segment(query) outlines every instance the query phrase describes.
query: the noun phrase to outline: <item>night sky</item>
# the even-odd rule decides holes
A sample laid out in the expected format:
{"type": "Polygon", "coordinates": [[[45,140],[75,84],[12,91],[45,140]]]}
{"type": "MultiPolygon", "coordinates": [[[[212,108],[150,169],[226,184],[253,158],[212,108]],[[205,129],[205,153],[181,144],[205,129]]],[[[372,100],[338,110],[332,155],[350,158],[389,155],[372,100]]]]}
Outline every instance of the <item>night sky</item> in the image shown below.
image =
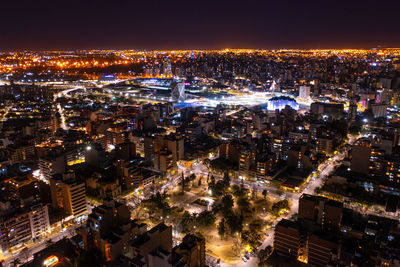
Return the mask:
{"type": "Polygon", "coordinates": [[[82,0],[78,1],[46,0],[2,0],[0,7],[0,50],[9,50],[33,49],[37,50],[54,49],[84,49],[91,48],[104,49],[108,48],[119,49],[198,49],[231,48],[371,48],[380,45],[386,47],[400,47],[400,0],[317,0],[306,0],[254,1],[250,0],[236,1],[215,0],[211,1],[166,1],[144,0],[140,1],[116,0],[82,0]]]}

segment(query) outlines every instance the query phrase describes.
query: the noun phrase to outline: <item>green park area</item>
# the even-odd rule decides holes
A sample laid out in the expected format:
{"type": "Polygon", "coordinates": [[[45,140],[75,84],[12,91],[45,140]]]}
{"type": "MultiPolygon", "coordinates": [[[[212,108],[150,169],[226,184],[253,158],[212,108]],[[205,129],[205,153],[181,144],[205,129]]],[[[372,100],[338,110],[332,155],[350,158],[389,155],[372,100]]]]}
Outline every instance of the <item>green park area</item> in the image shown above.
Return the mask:
{"type": "Polygon", "coordinates": [[[226,173],[222,179],[216,180],[213,176],[205,177],[197,177],[193,174],[187,177],[182,177],[178,185],[167,192],[153,194],[151,198],[142,202],[132,213],[132,217],[143,221],[151,226],[163,222],[174,226],[173,231],[174,239],[178,241],[187,233],[196,233],[202,235],[206,240],[206,247],[207,253],[228,263],[238,263],[245,252],[251,252],[261,245],[266,236],[266,231],[275,225],[279,218],[288,212],[291,203],[286,199],[282,200],[274,195],[270,195],[267,190],[259,191],[247,188],[242,184],[232,184],[230,176],[226,173]]]}

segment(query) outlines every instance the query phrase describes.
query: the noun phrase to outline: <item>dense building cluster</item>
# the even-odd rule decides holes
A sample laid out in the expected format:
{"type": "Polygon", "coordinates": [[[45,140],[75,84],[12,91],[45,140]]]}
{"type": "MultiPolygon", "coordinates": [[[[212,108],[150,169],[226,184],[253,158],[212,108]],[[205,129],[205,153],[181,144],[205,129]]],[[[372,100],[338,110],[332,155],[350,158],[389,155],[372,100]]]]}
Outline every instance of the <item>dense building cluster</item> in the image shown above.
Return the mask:
{"type": "Polygon", "coordinates": [[[20,52],[0,53],[0,228],[0,266],[86,266],[220,266],[228,263],[266,266],[283,264],[321,266],[398,266],[400,259],[399,197],[400,193],[400,126],[399,122],[400,86],[400,49],[350,50],[227,50],[217,51],[92,51],[56,52],[20,52]]]}

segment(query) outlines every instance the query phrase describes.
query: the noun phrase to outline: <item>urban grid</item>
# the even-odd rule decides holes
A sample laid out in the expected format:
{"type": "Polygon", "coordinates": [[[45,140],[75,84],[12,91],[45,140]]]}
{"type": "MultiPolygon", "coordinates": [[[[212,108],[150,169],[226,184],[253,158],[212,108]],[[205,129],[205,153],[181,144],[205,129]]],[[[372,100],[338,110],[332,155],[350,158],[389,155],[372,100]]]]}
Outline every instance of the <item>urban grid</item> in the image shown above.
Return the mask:
{"type": "MultiPolygon", "coordinates": [[[[111,49],[84,48],[84,35],[92,36],[88,29],[105,23],[93,20],[80,21],[84,30],[69,40],[81,49],[48,48],[59,36],[56,31],[79,32],[73,18],[65,24],[61,20],[47,23],[42,32],[35,28],[42,22],[21,17],[0,35],[0,71],[0,267],[262,267],[328,266],[333,267],[400,267],[400,47],[383,45],[342,48],[321,48],[312,40],[306,48],[226,48],[192,49],[153,48],[111,49]],[[14,28],[26,39],[18,39],[9,33],[14,28]],[[46,36],[46,47],[35,35],[46,36]]],[[[202,24],[207,34],[216,38],[206,20],[197,21],[196,4],[187,2],[187,7],[165,7],[161,4],[152,11],[159,16],[163,7],[170,18],[153,18],[164,31],[173,20],[197,27],[177,40],[178,31],[160,42],[190,44],[202,24]]],[[[137,32],[138,38],[156,44],[153,21],[145,21],[127,33],[125,11],[102,18],[110,24],[96,41],[116,39],[137,32]]],[[[237,7],[223,6],[232,13],[220,10],[218,16],[229,22],[218,21],[215,27],[240,19],[234,16],[237,7]]],[[[250,15],[243,15],[247,35],[237,26],[244,39],[258,33],[250,15]]],[[[305,15],[301,25],[313,21],[309,26],[318,36],[318,19],[325,25],[319,12],[315,12],[315,19],[305,15]]],[[[93,14],[84,13],[90,18],[108,10],[101,1],[92,3],[93,14]]],[[[364,44],[360,34],[343,34],[344,39],[364,44]]],[[[344,24],[335,21],[327,32],[346,31],[344,24]]],[[[385,34],[390,32],[382,19],[373,22],[385,34]]],[[[208,20],[214,23],[216,14],[211,7],[208,20]]],[[[292,41],[292,47],[301,39],[302,30],[292,41]]],[[[283,38],[278,28],[270,38],[283,38]]],[[[233,33],[226,29],[220,36],[221,40],[233,33]]],[[[146,16],[133,9],[132,18],[146,16]]],[[[371,36],[382,37],[370,26],[371,36]]],[[[232,42],[232,47],[244,47],[241,42],[232,42]]],[[[76,11],[77,21],[84,15],[76,11]]],[[[61,4],[53,2],[53,7],[61,8],[61,4]]],[[[6,7],[2,16],[10,16],[6,7]]],[[[253,20],[263,25],[259,16],[253,20]]],[[[271,19],[278,16],[270,10],[271,19]]],[[[327,20],[332,18],[327,7],[327,20]]]]}

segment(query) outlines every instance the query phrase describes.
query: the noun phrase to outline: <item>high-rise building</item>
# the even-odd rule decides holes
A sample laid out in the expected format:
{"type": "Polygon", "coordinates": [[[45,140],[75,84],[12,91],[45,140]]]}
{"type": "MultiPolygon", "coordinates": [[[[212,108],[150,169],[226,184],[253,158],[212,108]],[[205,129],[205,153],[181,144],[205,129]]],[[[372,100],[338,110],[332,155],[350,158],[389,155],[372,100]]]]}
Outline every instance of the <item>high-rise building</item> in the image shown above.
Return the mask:
{"type": "Polygon", "coordinates": [[[307,243],[307,263],[311,266],[327,266],[331,258],[333,253],[338,254],[339,245],[335,239],[331,240],[324,235],[311,234],[308,238],[307,243]]]}
{"type": "Polygon", "coordinates": [[[57,175],[50,179],[50,185],[52,200],[52,204],[54,208],[61,208],[67,213],[74,216],[75,220],[78,221],[82,220],[87,217],[86,196],[85,182],[80,182],[75,178],[75,174],[70,172],[62,175],[57,175]]]}
{"type": "Polygon", "coordinates": [[[316,151],[319,153],[327,154],[331,154],[333,149],[333,138],[329,137],[322,136],[316,138],[316,151]]]}
{"type": "Polygon", "coordinates": [[[103,148],[100,144],[92,144],[87,146],[86,146],[84,150],[85,162],[90,165],[94,167],[100,168],[104,168],[108,166],[108,162],[105,150],[103,148]]]}
{"type": "Polygon", "coordinates": [[[353,102],[355,101],[350,101],[348,112],[348,120],[352,120],[351,121],[355,120],[355,119],[357,115],[357,104],[353,102]]]}
{"type": "Polygon", "coordinates": [[[154,168],[162,171],[166,171],[172,168],[176,167],[177,161],[184,159],[184,141],[183,137],[172,134],[165,136],[161,135],[157,136],[154,142],[154,168]]]}
{"type": "Polygon", "coordinates": [[[32,239],[32,235],[30,222],[29,213],[25,211],[17,212],[8,215],[0,216],[0,229],[2,230],[0,238],[1,254],[6,255],[12,250],[21,248],[32,239]]]}
{"type": "Polygon", "coordinates": [[[201,237],[192,234],[188,234],[183,238],[182,243],[177,246],[173,248],[173,254],[182,255],[183,260],[187,267],[202,267],[206,266],[205,257],[205,239],[201,237]]]}
{"type": "Polygon", "coordinates": [[[39,166],[41,173],[41,174],[45,180],[49,181],[55,174],[62,174],[65,170],[65,158],[63,154],[58,154],[54,151],[43,158],[39,158],[39,166]]]}
{"type": "Polygon", "coordinates": [[[32,159],[35,155],[35,148],[33,144],[29,144],[27,143],[23,145],[9,145],[7,146],[7,150],[10,156],[11,161],[15,164],[17,163],[21,163],[27,160],[32,159]]]}
{"type": "Polygon", "coordinates": [[[116,155],[118,159],[122,159],[126,160],[136,156],[136,147],[135,143],[127,141],[128,142],[126,142],[119,144],[115,147],[116,155]]]}
{"type": "Polygon", "coordinates": [[[327,199],[323,197],[316,196],[304,194],[299,198],[298,218],[311,221],[316,223],[320,225],[327,231],[336,233],[339,230],[342,217],[343,209],[343,204],[339,202],[327,199]]]}
{"type": "Polygon", "coordinates": [[[359,141],[354,145],[353,144],[351,155],[352,153],[351,163],[350,167],[351,171],[373,176],[378,176],[382,174],[384,169],[384,159],[385,151],[379,148],[380,147],[373,146],[369,140],[364,139],[359,141]]]}
{"type": "Polygon", "coordinates": [[[295,259],[297,260],[299,254],[301,235],[300,229],[297,223],[288,220],[282,219],[276,226],[275,230],[274,241],[274,250],[279,254],[289,258],[295,259]]]}
{"type": "Polygon", "coordinates": [[[382,117],[386,118],[387,114],[387,110],[388,106],[387,104],[378,104],[374,103],[376,104],[371,104],[370,109],[371,110],[374,117],[374,118],[378,118],[382,117]]]}
{"type": "Polygon", "coordinates": [[[173,83],[171,84],[172,92],[171,90],[172,98],[175,100],[184,100],[186,96],[185,95],[185,84],[181,82],[177,83],[173,83]]]}
{"type": "Polygon", "coordinates": [[[41,240],[43,236],[49,233],[50,227],[49,217],[48,210],[48,205],[38,204],[31,207],[30,206],[29,213],[28,212],[30,222],[32,239],[35,241],[41,240]]]}
{"type": "Polygon", "coordinates": [[[154,157],[155,147],[154,149],[155,143],[155,139],[152,137],[144,137],[144,153],[145,161],[148,163],[152,166],[154,165],[154,157]]]}
{"type": "Polygon", "coordinates": [[[97,247],[100,250],[106,261],[111,261],[116,259],[122,255],[129,253],[130,248],[129,243],[136,237],[146,232],[147,225],[142,223],[140,224],[130,219],[130,212],[127,206],[111,199],[104,199],[103,204],[93,209],[91,214],[88,216],[87,225],[78,230],[83,236],[85,249],[89,249],[93,246],[97,247]]]}
{"type": "Polygon", "coordinates": [[[304,99],[309,99],[310,97],[310,88],[311,90],[310,86],[300,86],[299,89],[299,98],[304,99]]]}
{"type": "Polygon", "coordinates": [[[341,118],[343,115],[344,108],[343,104],[325,103],[317,102],[311,103],[310,110],[312,114],[330,116],[334,118],[341,118]]]}
{"type": "Polygon", "coordinates": [[[172,226],[167,226],[163,223],[161,223],[141,235],[139,235],[131,244],[130,258],[140,257],[144,257],[146,264],[149,265],[149,254],[157,248],[161,247],[168,252],[172,251],[172,226]]]}

